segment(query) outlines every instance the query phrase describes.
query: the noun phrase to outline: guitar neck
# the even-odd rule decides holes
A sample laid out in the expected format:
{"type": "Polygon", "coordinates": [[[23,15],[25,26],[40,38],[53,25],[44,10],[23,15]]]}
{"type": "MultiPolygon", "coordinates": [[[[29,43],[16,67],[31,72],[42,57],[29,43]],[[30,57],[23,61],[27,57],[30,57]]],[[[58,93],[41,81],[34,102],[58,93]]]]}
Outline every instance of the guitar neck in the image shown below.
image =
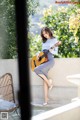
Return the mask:
{"type": "MultiPolygon", "coordinates": [[[[48,53],[50,49],[55,49],[53,48],[58,47],[59,43],[60,42],[58,42],[54,44],[51,48],[47,50],[43,50],[44,53],[48,54],[48,53]]],[[[43,57],[43,56],[42,55],[42,57],[43,57]]]]}
{"type": "Polygon", "coordinates": [[[58,47],[58,42],[52,46],[49,50],[51,49],[55,49],[53,48],[58,47]]]}

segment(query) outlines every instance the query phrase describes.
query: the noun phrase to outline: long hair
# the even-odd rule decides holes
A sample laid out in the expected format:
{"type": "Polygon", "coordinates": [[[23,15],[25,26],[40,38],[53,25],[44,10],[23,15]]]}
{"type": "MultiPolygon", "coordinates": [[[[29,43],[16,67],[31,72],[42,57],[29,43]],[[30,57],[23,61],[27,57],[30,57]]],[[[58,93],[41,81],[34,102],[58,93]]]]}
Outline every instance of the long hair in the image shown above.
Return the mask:
{"type": "Polygon", "coordinates": [[[41,35],[43,43],[47,41],[47,38],[44,37],[43,32],[44,31],[49,33],[50,38],[53,38],[53,35],[51,30],[47,27],[43,27],[41,31],[41,35]]]}

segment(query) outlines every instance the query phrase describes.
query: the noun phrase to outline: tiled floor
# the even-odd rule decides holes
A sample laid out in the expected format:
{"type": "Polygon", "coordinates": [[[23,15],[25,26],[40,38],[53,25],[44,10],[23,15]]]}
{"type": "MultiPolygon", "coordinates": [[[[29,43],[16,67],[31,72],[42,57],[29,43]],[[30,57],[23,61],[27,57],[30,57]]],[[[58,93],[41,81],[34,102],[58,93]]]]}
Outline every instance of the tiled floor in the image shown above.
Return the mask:
{"type": "MultiPolygon", "coordinates": [[[[54,100],[53,102],[51,101],[45,106],[42,105],[42,100],[41,103],[37,104],[36,102],[36,104],[32,104],[32,108],[31,106],[32,112],[32,116],[34,116],[47,111],[55,108],[58,107],[62,106],[62,104],[58,102],[57,105],[54,100]]],[[[8,114],[8,119],[5,119],[6,120],[21,120],[20,116],[20,112],[18,108],[19,117],[16,113],[17,112],[9,113],[8,114]]],[[[1,119],[2,115],[1,113],[0,115],[0,120],[5,120],[3,119],[1,119]]]]}

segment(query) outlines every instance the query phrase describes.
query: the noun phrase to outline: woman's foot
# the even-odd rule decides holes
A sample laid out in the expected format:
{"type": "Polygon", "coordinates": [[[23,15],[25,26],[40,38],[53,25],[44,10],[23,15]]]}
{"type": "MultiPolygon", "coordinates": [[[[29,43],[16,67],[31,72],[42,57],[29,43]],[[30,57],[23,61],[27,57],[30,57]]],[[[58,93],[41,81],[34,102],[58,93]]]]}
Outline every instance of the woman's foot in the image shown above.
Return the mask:
{"type": "Polygon", "coordinates": [[[49,79],[50,87],[49,85],[49,89],[50,91],[53,87],[53,83],[52,79],[49,79]]]}
{"type": "Polygon", "coordinates": [[[44,106],[48,104],[47,102],[44,102],[43,105],[44,106]]]}
{"type": "Polygon", "coordinates": [[[45,103],[44,101],[43,105],[47,105],[49,100],[48,96],[45,100],[45,103]]]}

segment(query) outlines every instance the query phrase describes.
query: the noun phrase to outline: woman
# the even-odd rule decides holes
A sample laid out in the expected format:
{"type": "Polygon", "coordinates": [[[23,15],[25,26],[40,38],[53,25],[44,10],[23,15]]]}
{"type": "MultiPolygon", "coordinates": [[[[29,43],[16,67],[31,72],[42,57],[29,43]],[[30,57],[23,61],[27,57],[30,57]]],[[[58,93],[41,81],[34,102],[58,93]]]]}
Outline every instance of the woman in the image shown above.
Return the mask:
{"type": "MultiPolygon", "coordinates": [[[[34,69],[34,72],[43,79],[44,85],[44,96],[45,102],[42,104],[45,105],[48,103],[48,89],[51,89],[53,86],[52,80],[48,78],[48,71],[51,70],[49,69],[53,67],[54,63],[54,54],[57,54],[58,50],[58,46],[62,43],[60,42],[58,42],[56,38],[54,38],[52,33],[50,29],[46,27],[44,27],[43,29],[42,27],[41,34],[42,40],[43,42],[42,47],[42,51],[47,50],[49,50],[48,54],[47,52],[48,60],[48,61],[40,65],[34,69]],[[54,43],[55,45],[57,42],[57,47],[53,48],[55,49],[50,49],[53,45],[54,47],[54,43]]],[[[38,60],[39,58],[39,53],[37,56],[38,60]]]]}

